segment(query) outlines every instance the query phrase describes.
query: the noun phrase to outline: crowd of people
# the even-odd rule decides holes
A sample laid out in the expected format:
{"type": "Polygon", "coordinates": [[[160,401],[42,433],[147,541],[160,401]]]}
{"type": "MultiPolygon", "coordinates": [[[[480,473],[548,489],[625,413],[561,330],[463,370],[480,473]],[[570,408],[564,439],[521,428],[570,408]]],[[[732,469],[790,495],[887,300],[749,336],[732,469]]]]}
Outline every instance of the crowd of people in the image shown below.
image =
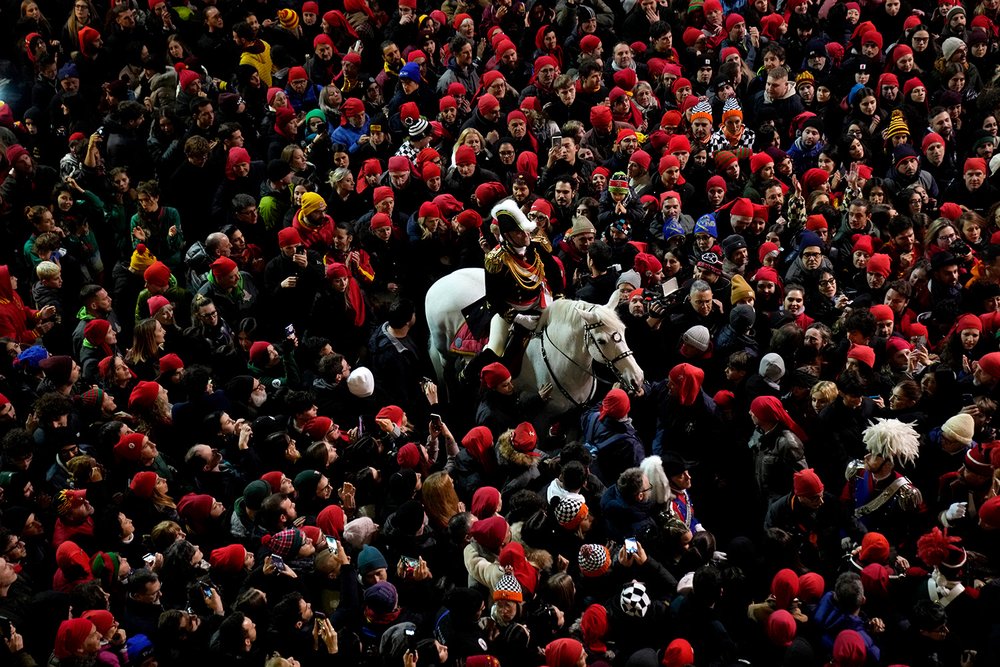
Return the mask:
{"type": "Polygon", "coordinates": [[[0,663],[20,667],[354,664],[360,667],[973,667],[1000,664],[1000,0],[34,0],[4,3],[0,73],[0,663]],[[590,315],[603,306],[620,333],[604,334],[588,324],[584,346],[611,364],[631,359],[642,369],[642,383],[595,363],[591,401],[554,409],[569,394],[557,376],[525,382],[523,350],[547,325],[551,304],[575,298],[590,315]],[[430,357],[426,292],[459,269],[481,269],[486,295],[467,309],[444,369],[430,357]],[[629,346],[609,360],[602,345],[629,346]]]}

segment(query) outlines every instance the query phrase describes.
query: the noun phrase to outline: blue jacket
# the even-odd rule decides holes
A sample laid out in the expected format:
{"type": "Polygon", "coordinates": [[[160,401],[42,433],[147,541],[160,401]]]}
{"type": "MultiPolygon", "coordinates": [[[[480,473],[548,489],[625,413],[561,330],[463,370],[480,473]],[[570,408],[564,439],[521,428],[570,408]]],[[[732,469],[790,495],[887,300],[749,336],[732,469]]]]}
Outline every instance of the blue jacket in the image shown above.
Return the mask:
{"type": "Polygon", "coordinates": [[[367,116],[365,122],[361,128],[355,128],[349,123],[342,124],[333,131],[330,136],[332,142],[342,144],[348,146],[349,152],[351,154],[355,153],[359,146],[358,141],[362,135],[368,134],[371,120],[367,116]]]}
{"type": "Polygon", "coordinates": [[[607,488],[601,499],[600,505],[606,523],[608,536],[620,544],[626,537],[640,537],[649,530],[655,528],[655,522],[653,518],[653,505],[649,502],[637,502],[628,500],[622,496],[616,484],[607,488]]]}
{"type": "Polygon", "coordinates": [[[832,651],[835,639],[842,630],[855,630],[862,638],[866,644],[868,664],[877,664],[880,659],[880,649],[875,644],[871,636],[867,631],[867,623],[861,616],[845,614],[838,608],[833,598],[833,591],[828,591],[822,597],[817,607],[813,620],[822,633],[822,642],[827,651],[832,651]]]}

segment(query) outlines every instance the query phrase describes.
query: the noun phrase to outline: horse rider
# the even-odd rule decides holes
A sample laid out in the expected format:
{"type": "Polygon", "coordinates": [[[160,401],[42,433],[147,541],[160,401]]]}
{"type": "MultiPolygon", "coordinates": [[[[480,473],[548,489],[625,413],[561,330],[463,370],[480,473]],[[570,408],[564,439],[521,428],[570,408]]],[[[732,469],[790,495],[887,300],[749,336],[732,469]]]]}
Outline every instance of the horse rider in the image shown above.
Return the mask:
{"type": "Polygon", "coordinates": [[[545,237],[540,235],[533,240],[531,235],[536,231],[536,224],[528,219],[512,199],[506,199],[496,205],[492,211],[495,232],[501,242],[485,256],[485,282],[487,307],[493,314],[490,324],[489,338],[486,347],[470,364],[463,375],[478,379],[478,369],[503,357],[513,326],[524,332],[530,332],[536,329],[543,310],[556,298],[561,297],[565,282],[561,265],[551,253],[551,247],[545,237]]]}

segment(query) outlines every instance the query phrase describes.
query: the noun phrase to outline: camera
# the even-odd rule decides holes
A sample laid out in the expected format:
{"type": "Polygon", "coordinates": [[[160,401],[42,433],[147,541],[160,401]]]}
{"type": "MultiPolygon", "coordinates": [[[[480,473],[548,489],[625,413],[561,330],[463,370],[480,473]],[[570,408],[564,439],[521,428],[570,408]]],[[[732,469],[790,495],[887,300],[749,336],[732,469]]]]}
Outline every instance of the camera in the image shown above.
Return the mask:
{"type": "Polygon", "coordinates": [[[968,256],[971,252],[970,246],[962,239],[957,239],[951,243],[948,249],[955,257],[964,258],[968,256]]]}

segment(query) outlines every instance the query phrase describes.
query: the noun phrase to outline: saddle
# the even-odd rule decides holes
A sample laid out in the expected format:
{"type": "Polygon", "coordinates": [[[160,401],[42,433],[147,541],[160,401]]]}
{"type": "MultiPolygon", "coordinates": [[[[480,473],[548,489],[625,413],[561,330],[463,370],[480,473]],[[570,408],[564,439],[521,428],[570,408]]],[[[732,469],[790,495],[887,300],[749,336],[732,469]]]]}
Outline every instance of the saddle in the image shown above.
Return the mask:
{"type": "Polygon", "coordinates": [[[466,367],[462,372],[462,376],[470,382],[478,383],[481,368],[494,361],[501,361],[515,379],[522,368],[525,350],[531,338],[531,332],[519,326],[511,325],[511,330],[503,355],[498,360],[494,353],[486,348],[489,337],[489,330],[492,314],[485,296],[462,310],[464,320],[452,337],[449,351],[467,357],[471,357],[466,367]]]}

